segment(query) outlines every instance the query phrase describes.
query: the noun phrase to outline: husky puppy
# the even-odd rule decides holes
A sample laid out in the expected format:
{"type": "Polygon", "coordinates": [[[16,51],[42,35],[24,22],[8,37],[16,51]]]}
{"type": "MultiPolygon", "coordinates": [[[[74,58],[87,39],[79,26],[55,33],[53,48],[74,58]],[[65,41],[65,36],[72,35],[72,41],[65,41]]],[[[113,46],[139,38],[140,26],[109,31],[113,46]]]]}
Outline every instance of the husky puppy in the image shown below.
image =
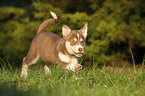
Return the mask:
{"type": "Polygon", "coordinates": [[[49,24],[51,24],[58,23],[58,19],[55,13],[51,12],[50,12],[53,18],[54,19],[48,19],[43,22],[39,27],[37,34],[32,41],[29,51],[26,57],[23,58],[23,60],[21,76],[23,76],[26,78],[28,74],[27,73],[28,67],[33,64],[37,64],[36,63],[41,56],[42,60],[46,62],[46,64],[44,68],[45,70],[45,74],[51,74],[51,71],[48,66],[51,64],[61,65],[61,68],[71,70],[74,72],[78,71],[78,70],[82,69],[82,65],[78,62],[79,57],[81,57],[84,51],[84,48],[87,35],[87,28],[88,24],[86,23],[83,28],[82,28],[79,30],[71,30],[67,25],[63,25],[62,28],[62,30],[63,38],[55,34],[50,32],[46,32],[46,29],[49,24]]]}

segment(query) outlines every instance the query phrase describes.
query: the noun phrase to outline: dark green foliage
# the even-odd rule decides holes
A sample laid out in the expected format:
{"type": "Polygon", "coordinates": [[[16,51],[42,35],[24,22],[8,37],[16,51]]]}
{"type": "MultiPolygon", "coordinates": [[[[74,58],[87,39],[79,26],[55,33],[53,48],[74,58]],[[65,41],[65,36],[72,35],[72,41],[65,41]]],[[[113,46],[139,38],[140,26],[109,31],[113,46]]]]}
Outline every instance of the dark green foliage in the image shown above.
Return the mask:
{"type": "Polygon", "coordinates": [[[51,18],[49,11],[52,11],[56,13],[60,19],[60,23],[56,25],[52,25],[48,26],[47,31],[53,32],[59,34],[61,37],[61,30],[62,24],[66,24],[72,29],[80,29],[87,21],[89,25],[87,41],[85,51],[83,58],[83,65],[92,65],[92,63],[99,64],[105,64],[116,65],[120,66],[128,64],[132,62],[130,53],[128,48],[131,47],[135,60],[136,64],[140,63],[141,64],[143,60],[143,57],[145,53],[145,9],[143,0],[120,0],[122,1],[116,0],[79,0],[75,1],[71,0],[32,0],[32,2],[28,1],[24,3],[18,0],[14,0],[19,2],[14,3],[10,4],[11,0],[7,1],[1,1],[0,8],[0,30],[1,28],[0,35],[0,57],[7,59],[10,61],[14,61],[15,65],[21,65],[22,59],[27,53],[29,49],[31,41],[35,35],[40,24],[45,20],[51,18]]]}

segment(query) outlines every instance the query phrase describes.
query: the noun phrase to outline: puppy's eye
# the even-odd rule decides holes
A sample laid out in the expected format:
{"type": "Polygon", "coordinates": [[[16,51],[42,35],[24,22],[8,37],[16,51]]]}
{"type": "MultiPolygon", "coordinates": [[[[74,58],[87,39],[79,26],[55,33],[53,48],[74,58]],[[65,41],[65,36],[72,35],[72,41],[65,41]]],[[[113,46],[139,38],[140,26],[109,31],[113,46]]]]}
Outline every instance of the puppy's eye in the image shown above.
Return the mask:
{"type": "Polygon", "coordinates": [[[84,41],[81,41],[81,43],[84,43],[84,41]]]}
{"type": "Polygon", "coordinates": [[[82,43],[86,42],[81,38],[80,41],[82,43]]]}
{"type": "Polygon", "coordinates": [[[75,43],[74,39],[73,41],[70,42],[75,43]]]}

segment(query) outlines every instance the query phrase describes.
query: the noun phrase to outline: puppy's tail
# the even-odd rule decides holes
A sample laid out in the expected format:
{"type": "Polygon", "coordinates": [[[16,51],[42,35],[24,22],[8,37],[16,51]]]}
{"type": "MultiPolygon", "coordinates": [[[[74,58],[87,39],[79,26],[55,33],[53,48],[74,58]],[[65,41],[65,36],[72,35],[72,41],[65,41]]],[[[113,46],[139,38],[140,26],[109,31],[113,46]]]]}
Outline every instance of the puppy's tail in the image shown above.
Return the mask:
{"type": "Polygon", "coordinates": [[[54,19],[48,19],[46,20],[40,25],[38,30],[37,33],[38,34],[41,32],[45,32],[48,25],[51,24],[58,23],[59,21],[59,20],[56,14],[55,13],[50,11],[51,14],[54,19]]]}

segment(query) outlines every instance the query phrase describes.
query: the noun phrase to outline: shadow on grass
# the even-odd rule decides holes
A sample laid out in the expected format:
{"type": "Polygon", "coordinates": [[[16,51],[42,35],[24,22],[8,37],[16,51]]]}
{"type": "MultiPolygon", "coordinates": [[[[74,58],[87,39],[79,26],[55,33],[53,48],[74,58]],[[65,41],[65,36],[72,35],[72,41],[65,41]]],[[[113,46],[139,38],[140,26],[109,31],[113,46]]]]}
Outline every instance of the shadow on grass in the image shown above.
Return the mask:
{"type": "MultiPolygon", "coordinates": [[[[26,92],[23,92],[17,89],[17,87],[13,85],[14,86],[6,87],[3,86],[3,88],[1,85],[0,90],[1,96],[24,96],[22,95],[26,92]]],[[[26,95],[26,94],[25,93],[25,95],[26,95]]]]}
{"type": "Polygon", "coordinates": [[[52,96],[59,96],[59,93],[53,92],[54,90],[49,88],[45,88],[47,87],[37,90],[39,89],[29,88],[29,90],[23,91],[24,90],[19,90],[17,87],[17,85],[12,85],[8,87],[9,86],[5,86],[5,84],[2,86],[0,86],[0,96],[49,96],[47,95],[52,96]]]}

